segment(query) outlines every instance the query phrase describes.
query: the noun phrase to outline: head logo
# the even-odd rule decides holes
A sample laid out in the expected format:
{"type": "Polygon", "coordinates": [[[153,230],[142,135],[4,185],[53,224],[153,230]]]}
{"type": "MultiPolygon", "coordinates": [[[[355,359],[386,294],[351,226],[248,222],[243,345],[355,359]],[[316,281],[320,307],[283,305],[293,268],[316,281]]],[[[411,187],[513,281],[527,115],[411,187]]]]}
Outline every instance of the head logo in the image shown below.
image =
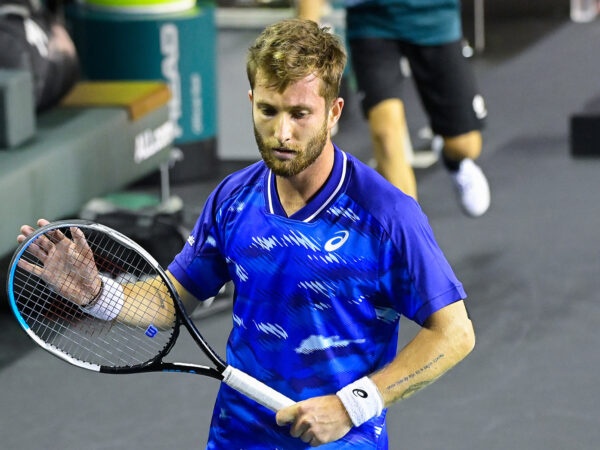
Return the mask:
{"type": "Polygon", "coordinates": [[[349,236],[349,232],[345,230],[336,232],[336,236],[328,240],[325,244],[324,249],[329,252],[335,251],[341,247],[347,240],[349,236]]]}

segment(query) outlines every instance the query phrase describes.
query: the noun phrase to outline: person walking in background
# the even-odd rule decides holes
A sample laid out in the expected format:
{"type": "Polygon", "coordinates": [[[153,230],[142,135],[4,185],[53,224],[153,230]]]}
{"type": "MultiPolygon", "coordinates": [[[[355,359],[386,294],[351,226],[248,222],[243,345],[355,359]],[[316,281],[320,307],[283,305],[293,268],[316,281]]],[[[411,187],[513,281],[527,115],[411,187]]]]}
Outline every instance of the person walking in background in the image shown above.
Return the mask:
{"type": "MultiPolygon", "coordinates": [[[[443,138],[442,160],[451,177],[463,211],[471,217],[479,217],[487,211],[490,205],[490,188],[486,177],[475,161],[481,155],[482,145],[481,131],[487,113],[483,97],[478,91],[474,73],[468,61],[463,55],[461,12],[460,0],[345,0],[346,16],[346,33],[353,71],[362,100],[362,110],[368,121],[378,171],[393,184],[409,195],[417,198],[416,178],[405,149],[408,136],[402,94],[404,79],[400,63],[402,56],[407,60],[433,133],[443,138]]],[[[296,0],[298,17],[320,22],[327,0],[296,0]]]]}

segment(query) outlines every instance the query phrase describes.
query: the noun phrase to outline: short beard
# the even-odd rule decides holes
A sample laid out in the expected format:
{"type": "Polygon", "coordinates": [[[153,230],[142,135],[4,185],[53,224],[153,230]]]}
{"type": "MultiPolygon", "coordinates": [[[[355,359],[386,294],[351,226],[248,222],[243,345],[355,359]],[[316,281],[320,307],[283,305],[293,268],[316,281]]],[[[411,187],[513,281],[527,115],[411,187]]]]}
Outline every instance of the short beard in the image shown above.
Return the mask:
{"type": "MultiPolygon", "coordinates": [[[[320,130],[310,139],[301,153],[298,153],[295,159],[287,161],[281,161],[273,156],[272,149],[280,146],[278,145],[269,145],[262,137],[254,125],[254,133],[256,142],[260,153],[264,162],[276,175],[284,177],[291,177],[299,174],[315,162],[321,154],[324,148],[328,138],[327,122],[325,120],[320,130]]],[[[299,148],[294,146],[285,146],[290,150],[299,150],[299,148]]]]}

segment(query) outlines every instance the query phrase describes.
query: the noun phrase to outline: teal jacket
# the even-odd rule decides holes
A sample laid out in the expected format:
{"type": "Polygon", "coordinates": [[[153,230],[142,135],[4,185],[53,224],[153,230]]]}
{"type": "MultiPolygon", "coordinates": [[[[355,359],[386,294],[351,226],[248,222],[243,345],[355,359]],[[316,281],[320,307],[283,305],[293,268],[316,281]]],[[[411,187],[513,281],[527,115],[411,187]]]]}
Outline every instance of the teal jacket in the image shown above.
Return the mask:
{"type": "Polygon", "coordinates": [[[462,38],[461,8],[460,0],[340,0],[346,9],[346,35],[347,39],[360,38],[377,38],[398,39],[421,45],[437,45],[452,42],[462,38]]]}

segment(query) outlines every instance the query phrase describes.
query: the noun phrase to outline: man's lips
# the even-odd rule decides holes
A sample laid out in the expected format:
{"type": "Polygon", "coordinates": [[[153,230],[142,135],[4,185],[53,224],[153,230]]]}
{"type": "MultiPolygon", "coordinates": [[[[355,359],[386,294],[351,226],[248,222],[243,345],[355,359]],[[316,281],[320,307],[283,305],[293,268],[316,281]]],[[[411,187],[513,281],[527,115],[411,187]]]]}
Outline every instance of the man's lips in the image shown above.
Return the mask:
{"type": "Polygon", "coordinates": [[[286,148],[280,147],[276,147],[278,148],[272,148],[272,151],[274,155],[280,159],[289,159],[293,158],[296,154],[296,152],[297,151],[286,148]]]}

